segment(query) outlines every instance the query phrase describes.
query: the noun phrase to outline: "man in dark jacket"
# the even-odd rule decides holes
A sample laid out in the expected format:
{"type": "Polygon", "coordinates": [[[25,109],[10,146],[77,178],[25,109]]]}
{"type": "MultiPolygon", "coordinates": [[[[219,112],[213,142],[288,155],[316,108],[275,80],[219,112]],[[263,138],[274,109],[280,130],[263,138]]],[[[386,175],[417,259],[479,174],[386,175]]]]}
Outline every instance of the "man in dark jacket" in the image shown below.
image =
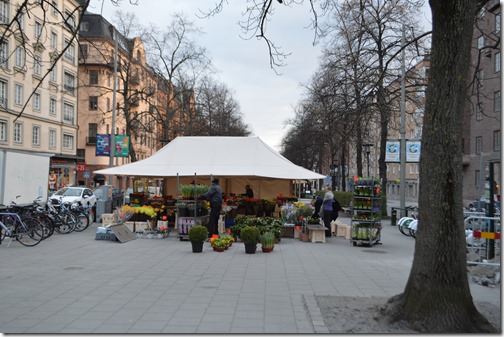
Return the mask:
{"type": "Polygon", "coordinates": [[[341,210],[342,210],[342,208],[340,204],[335,197],[333,200],[333,209],[332,216],[331,220],[336,220],[338,218],[339,214],[338,212],[341,210]]]}
{"type": "Polygon", "coordinates": [[[220,213],[222,206],[222,191],[219,185],[219,180],[215,178],[212,181],[212,185],[207,193],[200,196],[200,199],[208,199],[210,203],[210,214],[208,223],[207,227],[208,227],[210,238],[214,234],[218,234],[218,224],[220,213]]]}
{"type": "Polygon", "coordinates": [[[314,197],[315,200],[313,204],[314,208],[314,212],[312,216],[314,218],[318,218],[320,217],[319,212],[322,205],[323,201],[322,197],[319,195],[315,196],[314,197]]]}

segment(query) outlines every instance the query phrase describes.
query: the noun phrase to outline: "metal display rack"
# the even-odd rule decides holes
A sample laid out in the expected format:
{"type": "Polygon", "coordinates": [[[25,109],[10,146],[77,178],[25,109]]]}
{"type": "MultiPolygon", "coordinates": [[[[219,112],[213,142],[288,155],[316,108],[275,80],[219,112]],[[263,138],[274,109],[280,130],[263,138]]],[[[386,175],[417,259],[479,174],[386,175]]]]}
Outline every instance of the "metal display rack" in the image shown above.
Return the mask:
{"type": "Polygon", "coordinates": [[[351,238],[350,242],[355,246],[358,244],[371,246],[380,243],[381,235],[381,196],[380,191],[381,185],[378,179],[361,177],[354,183],[352,197],[352,205],[351,212],[352,216],[351,225],[351,238]]]}

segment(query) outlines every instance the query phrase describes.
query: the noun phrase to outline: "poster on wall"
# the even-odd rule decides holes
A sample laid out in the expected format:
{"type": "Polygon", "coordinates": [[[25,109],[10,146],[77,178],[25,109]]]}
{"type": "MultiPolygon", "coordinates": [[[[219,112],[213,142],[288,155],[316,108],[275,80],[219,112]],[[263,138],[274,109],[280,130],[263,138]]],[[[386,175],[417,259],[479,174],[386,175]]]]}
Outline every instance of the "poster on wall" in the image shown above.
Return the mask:
{"type": "Polygon", "coordinates": [[[420,141],[406,141],[406,162],[416,162],[418,163],[420,161],[421,143],[420,141]]]}
{"type": "Polygon", "coordinates": [[[385,162],[394,162],[399,163],[400,161],[400,141],[387,141],[386,143],[386,147],[385,162]]]}
{"type": "Polygon", "coordinates": [[[96,137],[96,151],[95,155],[98,156],[110,156],[110,135],[106,134],[97,134],[96,137]]]}
{"type": "Polygon", "coordinates": [[[114,156],[117,157],[128,157],[129,155],[129,136],[121,135],[116,135],[115,138],[115,149],[114,156]]]}

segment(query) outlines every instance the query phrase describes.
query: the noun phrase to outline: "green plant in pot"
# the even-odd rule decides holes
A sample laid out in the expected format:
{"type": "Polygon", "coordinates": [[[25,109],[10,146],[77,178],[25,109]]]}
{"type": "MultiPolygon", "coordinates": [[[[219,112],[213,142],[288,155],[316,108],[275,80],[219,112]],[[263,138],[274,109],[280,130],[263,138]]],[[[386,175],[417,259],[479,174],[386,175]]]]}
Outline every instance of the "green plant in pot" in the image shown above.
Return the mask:
{"type": "Polygon", "coordinates": [[[260,237],[260,229],[254,226],[245,226],[245,227],[241,229],[240,237],[245,246],[245,252],[248,254],[254,254],[256,250],[257,246],[258,241],[259,243],[260,237]]]}
{"type": "Polygon", "coordinates": [[[260,239],[262,247],[262,251],[265,253],[269,253],[269,252],[273,251],[275,243],[275,235],[271,232],[266,232],[261,235],[260,239]]]}
{"type": "Polygon", "coordinates": [[[192,244],[193,253],[201,253],[202,251],[204,241],[208,238],[208,229],[204,226],[200,225],[196,225],[192,227],[191,227],[189,231],[188,237],[192,244]]]}

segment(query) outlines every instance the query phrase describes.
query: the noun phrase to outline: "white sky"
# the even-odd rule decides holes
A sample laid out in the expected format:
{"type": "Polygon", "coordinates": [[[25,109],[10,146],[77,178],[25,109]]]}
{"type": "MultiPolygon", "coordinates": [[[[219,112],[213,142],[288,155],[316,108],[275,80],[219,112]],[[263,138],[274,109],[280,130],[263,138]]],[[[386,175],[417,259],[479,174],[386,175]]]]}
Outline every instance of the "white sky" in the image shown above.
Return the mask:
{"type": "Polygon", "coordinates": [[[197,18],[200,9],[205,10],[216,2],[205,0],[138,0],[139,5],[135,6],[129,4],[129,0],[123,0],[119,8],[112,5],[109,0],[91,0],[88,11],[101,14],[112,24],[117,8],[124,12],[133,12],[142,24],[152,23],[164,30],[171,19],[171,14],[181,12],[205,33],[198,43],[207,49],[214,66],[220,72],[212,76],[224,84],[233,92],[233,96],[240,105],[244,122],[249,125],[252,132],[276,150],[280,150],[280,143],[287,130],[284,125],[286,120],[294,116],[294,106],[302,99],[303,89],[301,85],[309,82],[311,77],[316,70],[321,49],[320,45],[313,46],[314,32],[309,27],[312,17],[308,3],[287,7],[274,2],[277,9],[272,21],[268,25],[268,36],[287,53],[292,53],[286,60],[287,65],[277,70],[282,75],[278,75],[270,68],[268,51],[265,42],[256,39],[244,40],[240,37],[243,33],[238,25],[238,21],[243,20],[241,15],[246,5],[246,1],[230,1],[219,15],[206,19],[197,18]]]}

